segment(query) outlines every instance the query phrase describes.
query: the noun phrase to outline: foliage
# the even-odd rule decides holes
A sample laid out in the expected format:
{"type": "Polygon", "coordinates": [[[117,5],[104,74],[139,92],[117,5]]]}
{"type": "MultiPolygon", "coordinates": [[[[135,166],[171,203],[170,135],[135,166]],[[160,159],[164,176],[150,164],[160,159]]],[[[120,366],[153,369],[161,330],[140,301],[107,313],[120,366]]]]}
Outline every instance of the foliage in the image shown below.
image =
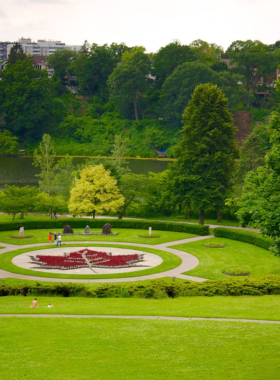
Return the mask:
{"type": "Polygon", "coordinates": [[[145,198],[149,192],[149,189],[152,185],[150,178],[144,175],[139,175],[131,173],[122,175],[121,181],[120,190],[125,199],[124,204],[120,207],[118,211],[118,215],[119,219],[122,219],[128,207],[134,209],[138,207],[145,198]]]}
{"type": "Polygon", "coordinates": [[[182,45],[179,41],[175,41],[159,49],[159,51],[153,55],[153,66],[152,71],[156,78],[157,84],[161,87],[166,78],[171,75],[174,70],[177,66],[186,62],[191,62],[195,60],[194,53],[188,45],[182,45]]]}
{"type": "Polygon", "coordinates": [[[110,172],[104,169],[102,164],[94,166],[89,166],[81,170],[79,174],[81,178],[75,180],[71,193],[69,204],[69,211],[75,215],[91,213],[94,218],[96,213],[101,213],[105,211],[110,212],[116,212],[118,208],[124,204],[124,198],[120,193],[118,188],[116,179],[110,176],[110,172]]]}
{"type": "Polygon", "coordinates": [[[218,227],[213,230],[215,237],[221,237],[233,240],[241,241],[247,243],[252,244],[265,249],[267,250],[271,247],[272,241],[271,239],[263,237],[260,233],[250,231],[242,230],[227,228],[218,227]]]}
{"type": "Polygon", "coordinates": [[[26,296],[30,295],[37,296],[42,296],[46,295],[50,296],[75,297],[110,298],[121,298],[124,293],[126,297],[149,298],[158,298],[164,295],[171,298],[195,296],[204,296],[208,297],[219,296],[229,296],[262,295],[280,294],[280,275],[267,275],[263,276],[257,276],[238,279],[214,280],[209,280],[204,282],[178,281],[154,280],[147,284],[131,283],[133,284],[104,284],[97,286],[93,289],[84,284],[63,283],[51,285],[37,282],[34,284],[0,284],[0,296],[19,295],[26,296]]]}
{"type": "Polygon", "coordinates": [[[44,192],[40,192],[37,196],[35,200],[35,211],[38,212],[48,214],[52,217],[57,213],[66,213],[68,209],[67,208],[67,204],[64,199],[60,196],[52,195],[51,196],[48,194],[44,192]]]}
{"type": "Polygon", "coordinates": [[[17,136],[22,140],[28,137],[34,140],[38,139],[46,132],[52,129],[54,124],[58,122],[63,118],[65,110],[63,104],[52,97],[52,86],[46,70],[38,70],[34,69],[31,60],[17,61],[16,63],[8,65],[6,69],[1,74],[2,80],[0,80],[0,113],[5,112],[6,128],[13,134],[17,136]]]}
{"type": "Polygon", "coordinates": [[[181,195],[181,203],[187,204],[193,210],[200,210],[200,223],[204,224],[204,210],[213,207],[218,211],[223,207],[225,199],[231,187],[231,178],[235,163],[234,161],[237,156],[237,149],[234,135],[235,131],[233,124],[232,116],[229,111],[227,100],[222,92],[217,86],[210,84],[205,84],[197,87],[195,90],[191,100],[183,115],[184,125],[182,132],[182,140],[178,146],[177,153],[178,161],[174,163],[172,170],[174,178],[174,190],[181,195]]]}
{"type": "Polygon", "coordinates": [[[132,107],[134,108],[134,112],[135,120],[139,120],[139,107],[141,107],[140,102],[144,95],[144,94],[148,87],[148,76],[150,69],[150,59],[148,55],[144,53],[144,49],[140,47],[132,49],[132,52],[126,52],[123,57],[121,64],[116,67],[108,80],[108,84],[111,89],[111,97],[118,105],[121,113],[126,116],[129,115],[132,107]],[[131,107],[129,111],[128,105],[131,107]]]}
{"type": "MultiPolygon", "coordinates": [[[[278,48],[271,50],[270,46],[266,45],[259,41],[250,41],[252,40],[243,41],[237,40],[232,43],[226,52],[232,63],[236,65],[235,71],[243,75],[245,79],[245,84],[247,91],[255,90],[258,82],[262,76],[265,79],[269,79],[277,68],[279,63],[280,53],[280,49],[278,48]]],[[[247,104],[249,107],[249,102],[247,104]]]]}
{"type": "Polygon", "coordinates": [[[227,72],[215,72],[208,65],[198,62],[180,64],[165,81],[163,85],[162,101],[164,114],[164,119],[173,125],[180,126],[183,112],[191,97],[195,89],[199,84],[210,83],[218,85],[222,89],[229,100],[229,104],[233,110],[235,109],[240,101],[244,100],[246,92],[242,86],[238,85],[238,77],[227,72]]]}
{"type": "Polygon", "coordinates": [[[254,172],[249,172],[246,178],[241,198],[238,204],[240,208],[236,214],[240,220],[242,226],[248,225],[256,228],[260,228],[262,233],[273,238],[273,250],[276,255],[280,255],[280,231],[279,214],[280,166],[279,164],[280,160],[280,114],[276,111],[271,118],[270,122],[270,126],[273,132],[271,138],[272,148],[266,156],[266,163],[265,167],[260,167],[254,172]]]}
{"type": "Polygon", "coordinates": [[[67,76],[73,74],[70,70],[71,62],[76,58],[77,54],[77,52],[71,50],[63,49],[58,49],[50,55],[46,57],[49,66],[51,66],[54,70],[54,77],[57,77],[60,81],[62,83],[64,82],[67,76]]]}
{"type": "Polygon", "coordinates": [[[112,152],[112,156],[115,161],[117,167],[119,168],[125,165],[126,164],[126,160],[125,162],[124,157],[128,154],[130,142],[131,141],[127,138],[122,138],[122,136],[120,135],[115,135],[115,140],[112,152]]]}
{"type": "Polygon", "coordinates": [[[25,213],[34,209],[34,205],[36,197],[38,193],[38,188],[28,186],[20,187],[6,185],[5,190],[0,193],[0,208],[2,212],[8,213],[13,215],[13,221],[16,214],[20,213],[22,217],[25,213]]]}
{"type": "Polygon", "coordinates": [[[54,168],[54,176],[53,185],[54,191],[55,193],[60,195],[66,202],[69,200],[70,196],[70,188],[71,188],[74,177],[74,172],[73,157],[66,155],[66,156],[58,161],[54,168]]]}
{"type": "Polygon", "coordinates": [[[12,134],[7,130],[3,131],[5,132],[0,132],[0,155],[15,155],[19,153],[19,146],[18,139],[16,136],[12,136],[12,134]]]}

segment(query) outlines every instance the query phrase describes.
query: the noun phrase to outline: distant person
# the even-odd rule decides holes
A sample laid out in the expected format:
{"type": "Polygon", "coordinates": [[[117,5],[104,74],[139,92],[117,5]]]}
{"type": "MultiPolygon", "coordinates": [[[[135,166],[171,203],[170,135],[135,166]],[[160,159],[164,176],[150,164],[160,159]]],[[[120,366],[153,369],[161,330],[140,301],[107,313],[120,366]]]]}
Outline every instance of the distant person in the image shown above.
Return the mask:
{"type": "Polygon", "coordinates": [[[50,302],[48,305],[48,308],[54,307],[53,306],[50,302]]]}
{"type": "Polygon", "coordinates": [[[61,234],[59,234],[57,240],[57,244],[55,245],[59,245],[59,243],[61,247],[61,234]]]}
{"type": "Polygon", "coordinates": [[[57,241],[57,234],[55,231],[54,236],[54,242],[56,245],[57,241]]]}
{"type": "Polygon", "coordinates": [[[48,239],[49,241],[50,244],[52,240],[52,234],[50,231],[48,239]]]}
{"type": "Polygon", "coordinates": [[[32,300],[32,305],[30,305],[30,308],[37,308],[38,306],[37,298],[34,298],[33,302],[32,300]]]}

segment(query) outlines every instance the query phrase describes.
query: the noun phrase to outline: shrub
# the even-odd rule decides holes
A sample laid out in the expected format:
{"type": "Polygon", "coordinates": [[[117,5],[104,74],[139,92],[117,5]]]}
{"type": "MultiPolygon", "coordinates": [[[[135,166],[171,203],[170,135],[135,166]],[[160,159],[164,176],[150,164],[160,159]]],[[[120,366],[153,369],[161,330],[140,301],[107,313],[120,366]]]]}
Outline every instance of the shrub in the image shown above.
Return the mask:
{"type": "Polygon", "coordinates": [[[265,249],[268,250],[272,244],[272,239],[264,237],[259,233],[245,230],[234,229],[218,227],[213,229],[215,237],[221,237],[244,242],[252,244],[265,249]]]}
{"type": "Polygon", "coordinates": [[[280,294],[280,275],[267,275],[263,276],[256,276],[240,278],[232,278],[224,280],[209,280],[204,282],[180,281],[175,279],[170,281],[160,279],[151,281],[149,284],[134,283],[125,285],[121,284],[103,284],[93,289],[88,287],[84,284],[63,283],[47,285],[43,283],[28,284],[22,285],[10,285],[3,282],[0,286],[0,296],[17,295],[21,295],[25,296],[30,295],[39,296],[48,295],[68,297],[77,296],[82,297],[105,298],[127,298],[131,297],[144,298],[156,298],[196,296],[222,296],[261,295],[280,294]]]}
{"type": "Polygon", "coordinates": [[[154,230],[170,231],[179,232],[183,232],[198,235],[209,235],[209,226],[178,223],[154,221],[131,220],[111,219],[96,219],[86,220],[78,218],[61,218],[57,219],[27,221],[23,220],[19,222],[0,222],[0,231],[7,231],[16,230],[23,226],[26,229],[54,229],[63,228],[63,225],[70,224],[72,228],[85,228],[86,223],[92,228],[102,228],[106,223],[110,223],[113,228],[143,229],[148,229],[150,226],[154,230]]]}

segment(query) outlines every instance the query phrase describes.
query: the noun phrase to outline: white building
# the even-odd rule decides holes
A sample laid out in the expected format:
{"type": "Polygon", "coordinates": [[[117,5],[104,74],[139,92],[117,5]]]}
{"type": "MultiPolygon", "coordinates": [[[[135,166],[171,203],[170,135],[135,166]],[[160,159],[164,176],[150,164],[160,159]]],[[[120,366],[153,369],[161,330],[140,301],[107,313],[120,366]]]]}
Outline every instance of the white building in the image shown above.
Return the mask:
{"type": "MultiPolygon", "coordinates": [[[[59,41],[43,40],[39,40],[36,42],[32,42],[30,38],[22,38],[18,40],[21,45],[22,45],[24,53],[34,56],[47,56],[52,54],[57,50],[61,49],[65,49],[75,51],[79,51],[81,47],[80,45],[66,45],[66,44],[59,41]]],[[[8,44],[7,45],[7,55],[9,55],[10,51],[14,44],[15,43],[10,43],[8,44]]]]}

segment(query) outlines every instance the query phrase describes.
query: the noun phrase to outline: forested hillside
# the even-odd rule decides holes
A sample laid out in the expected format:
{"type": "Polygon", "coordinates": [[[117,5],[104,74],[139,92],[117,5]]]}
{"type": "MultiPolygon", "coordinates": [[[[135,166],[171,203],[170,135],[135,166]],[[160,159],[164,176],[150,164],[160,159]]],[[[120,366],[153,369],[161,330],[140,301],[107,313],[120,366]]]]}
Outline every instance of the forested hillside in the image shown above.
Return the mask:
{"type": "Polygon", "coordinates": [[[228,103],[238,129],[237,138],[240,146],[253,129],[258,137],[267,145],[267,132],[268,116],[275,107],[278,101],[274,85],[280,60],[280,42],[268,46],[258,41],[234,41],[226,51],[219,46],[198,40],[189,45],[182,45],[177,41],[172,42],[155,53],[147,53],[144,47],[129,47],[124,44],[98,45],[85,43],[79,52],[60,50],[47,57],[49,66],[55,69],[53,78],[48,78],[47,70],[38,70],[33,67],[31,58],[23,53],[19,44],[11,52],[6,70],[0,71],[0,130],[1,154],[15,154],[18,150],[19,146],[32,153],[45,132],[50,134],[55,142],[56,154],[111,156],[116,135],[127,141],[128,148],[127,155],[133,157],[153,157],[158,155],[155,150],[165,150],[167,157],[174,157],[174,148],[181,138],[182,115],[190,100],[195,89],[199,84],[210,83],[217,85],[228,99],[228,103]]]}

